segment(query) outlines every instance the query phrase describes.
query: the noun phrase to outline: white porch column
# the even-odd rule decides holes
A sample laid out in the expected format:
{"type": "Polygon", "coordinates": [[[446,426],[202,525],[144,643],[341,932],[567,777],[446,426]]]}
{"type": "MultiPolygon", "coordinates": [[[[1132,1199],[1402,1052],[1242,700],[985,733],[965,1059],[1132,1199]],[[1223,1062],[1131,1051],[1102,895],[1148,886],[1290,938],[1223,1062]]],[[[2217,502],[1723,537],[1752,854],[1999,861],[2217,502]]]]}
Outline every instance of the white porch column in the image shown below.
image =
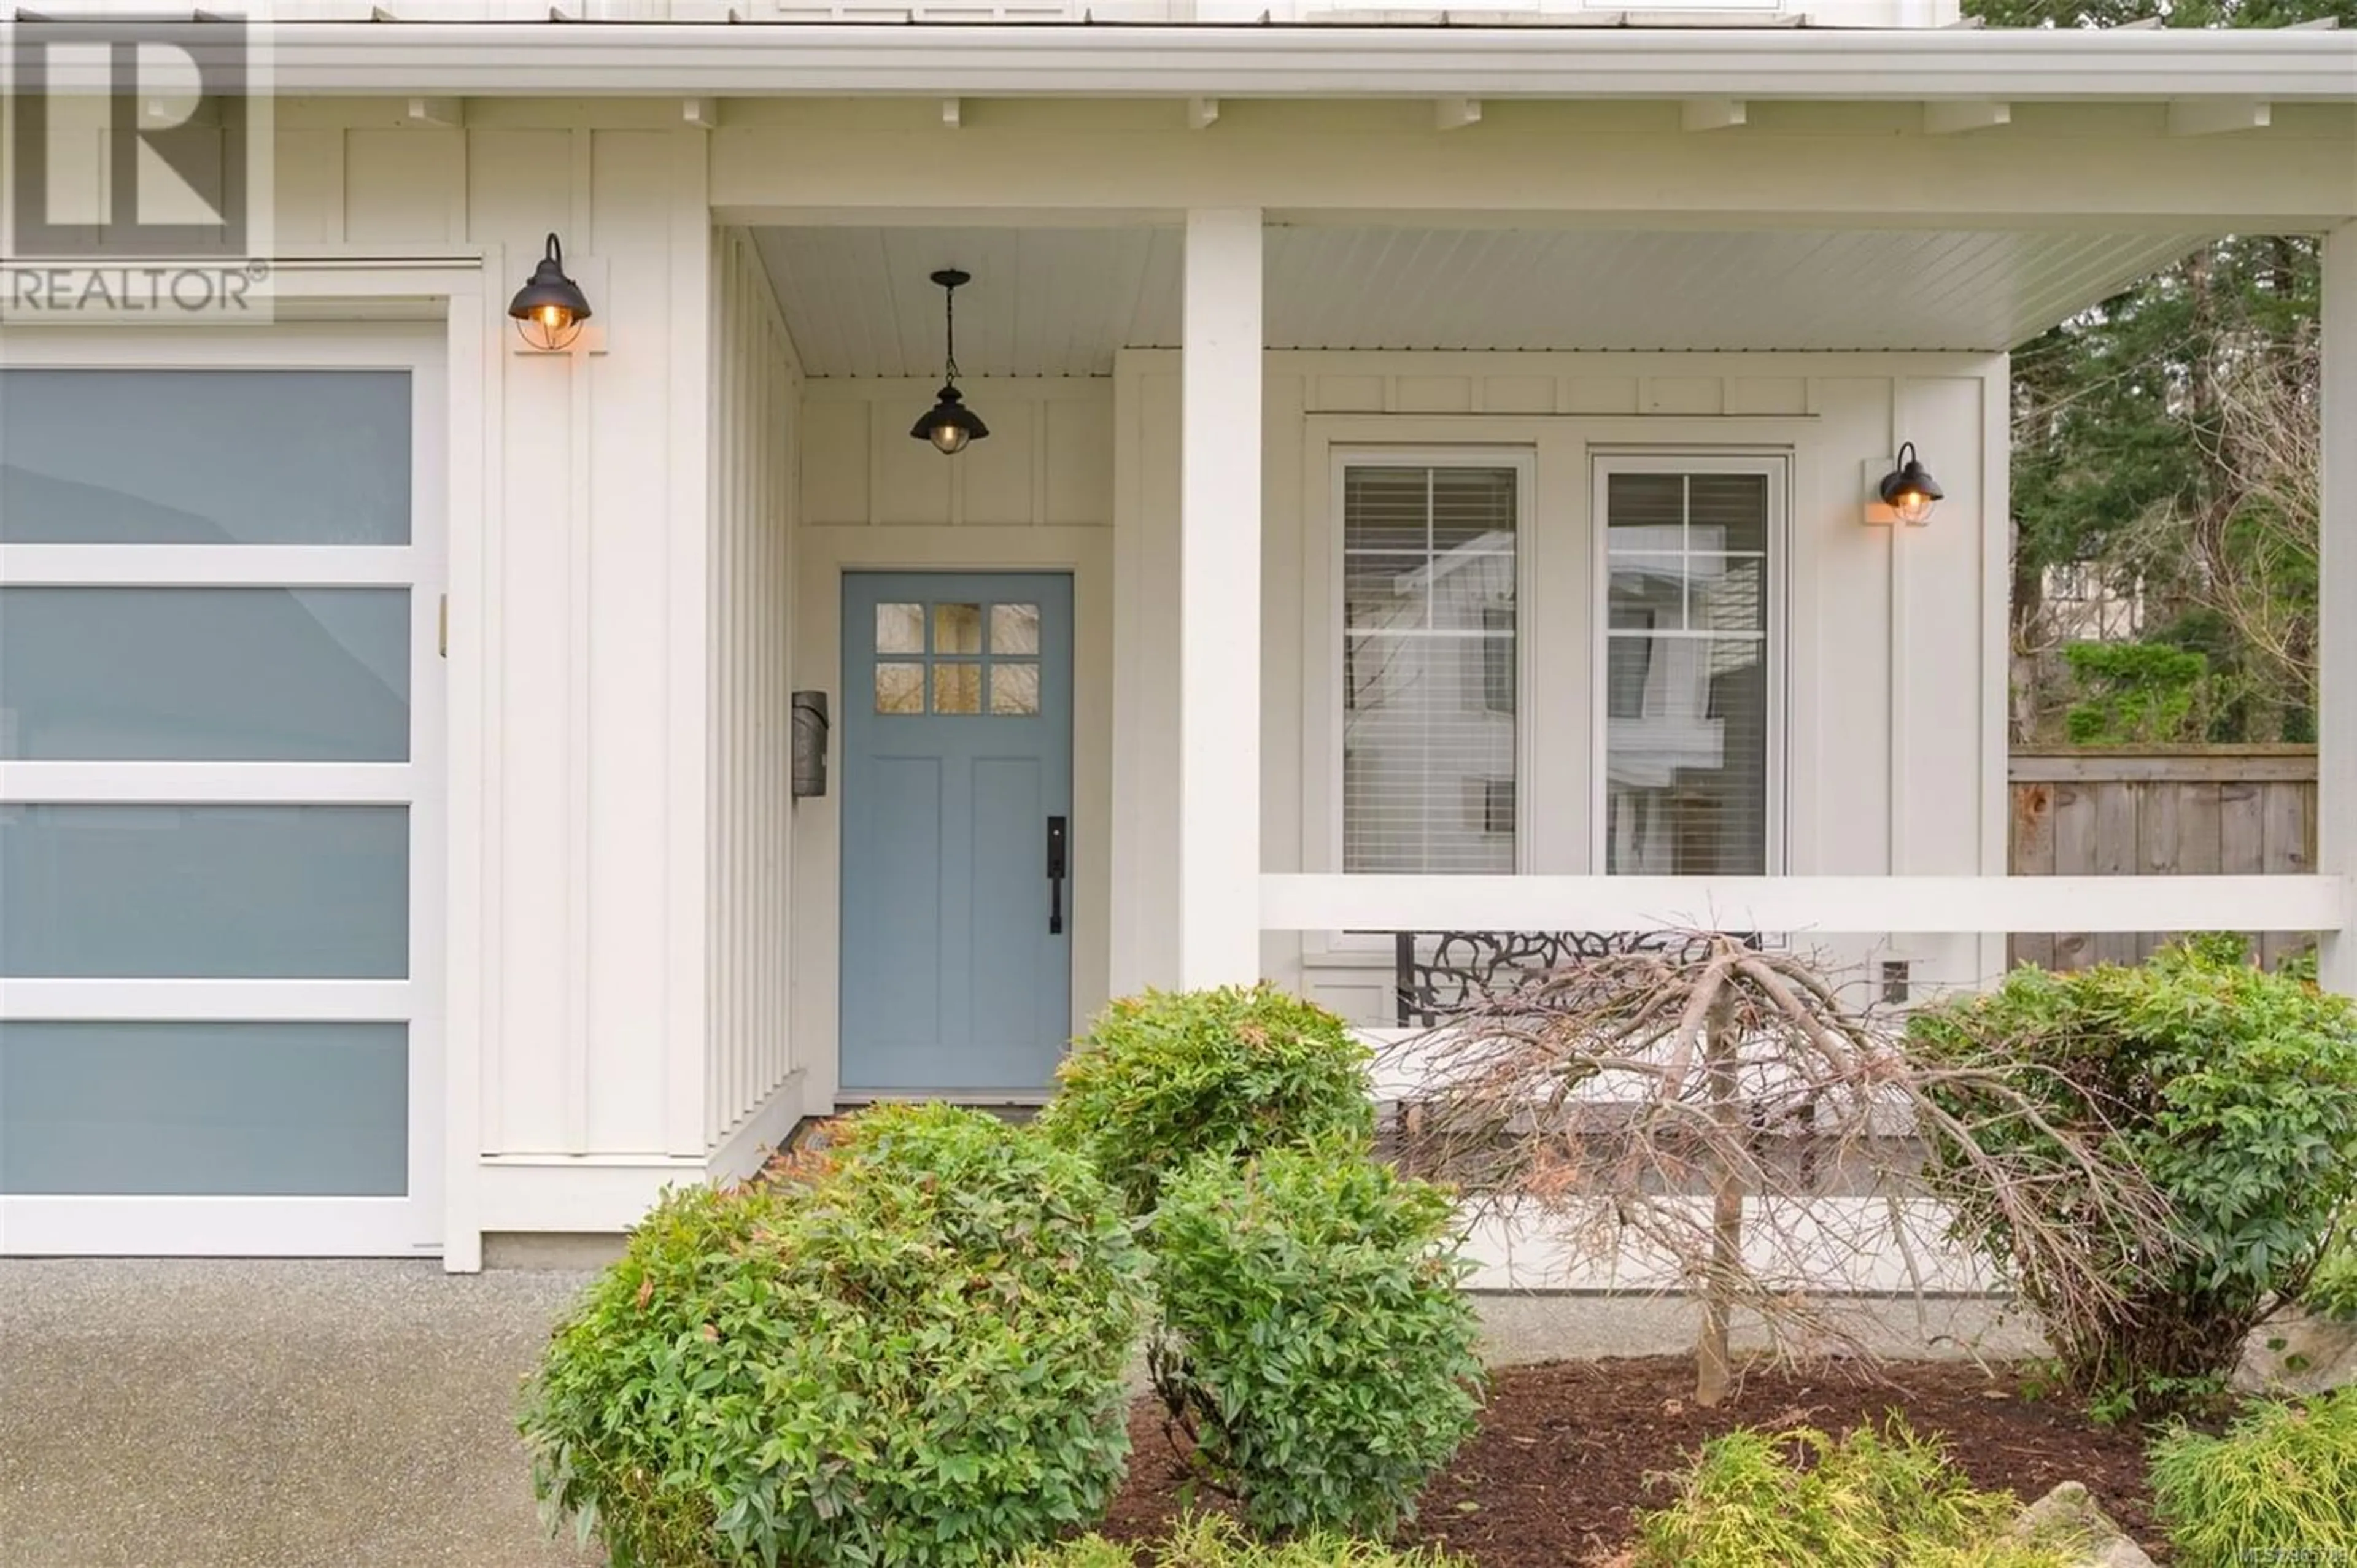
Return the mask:
{"type": "Polygon", "coordinates": [[[1186,228],[1182,365],[1180,541],[1179,982],[1189,988],[1259,979],[1261,540],[1263,292],[1263,216],[1257,208],[1190,210],[1186,228]]]}
{"type": "MultiPolygon", "coordinates": [[[[2323,246],[2319,510],[2318,870],[2344,879],[2357,875],[2357,221],[2328,233],[2323,246]]],[[[2320,945],[2319,978],[2326,990],[2357,995],[2357,932],[2325,933],[2320,945]]]]}

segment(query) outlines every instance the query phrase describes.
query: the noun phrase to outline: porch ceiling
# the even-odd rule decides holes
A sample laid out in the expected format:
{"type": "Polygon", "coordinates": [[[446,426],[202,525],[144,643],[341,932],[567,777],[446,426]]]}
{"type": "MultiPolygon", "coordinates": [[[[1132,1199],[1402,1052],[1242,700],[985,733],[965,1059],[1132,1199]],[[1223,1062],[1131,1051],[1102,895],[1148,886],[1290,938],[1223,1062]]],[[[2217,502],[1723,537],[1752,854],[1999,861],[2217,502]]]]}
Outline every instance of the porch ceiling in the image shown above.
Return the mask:
{"type": "MultiPolygon", "coordinates": [[[[1267,346],[1278,349],[1698,350],[1997,350],[2010,348],[2198,245],[2202,234],[2055,231],[1654,231],[1276,227],[1267,233],[1267,346]]],[[[1174,229],[811,228],[757,229],[755,238],[808,374],[823,377],[928,377],[941,369],[942,299],[927,274],[953,264],[974,274],[957,300],[961,369],[971,375],[1107,375],[1116,349],[1175,346],[1180,332],[1181,235],[1174,229]]]]}

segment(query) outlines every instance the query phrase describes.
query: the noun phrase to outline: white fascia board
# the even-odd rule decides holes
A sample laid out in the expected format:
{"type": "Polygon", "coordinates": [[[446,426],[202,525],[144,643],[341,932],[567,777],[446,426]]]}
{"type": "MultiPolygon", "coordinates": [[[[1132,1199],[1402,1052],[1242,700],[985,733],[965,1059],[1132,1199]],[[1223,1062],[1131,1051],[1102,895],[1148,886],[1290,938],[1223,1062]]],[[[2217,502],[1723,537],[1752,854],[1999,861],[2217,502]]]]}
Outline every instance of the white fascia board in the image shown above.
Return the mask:
{"type": "MultiPolygon", "coordinates": [[[[979,96],[1375,97],[2104,101],[2240,97],[2276,102],[2357,102],[2357,33],[2299,30],[1664,29],[1154,26],[817,26],[630,23],[583,27],[541,24],[284,23],[273,31],[275,91],[304,95],[763,96],[892,93],[979,96]]],[[[0,66],[6,63],[19,23],[0,22],[0,66]]],[[[58,91],[102,91],[61,73],[58,91]]]]}

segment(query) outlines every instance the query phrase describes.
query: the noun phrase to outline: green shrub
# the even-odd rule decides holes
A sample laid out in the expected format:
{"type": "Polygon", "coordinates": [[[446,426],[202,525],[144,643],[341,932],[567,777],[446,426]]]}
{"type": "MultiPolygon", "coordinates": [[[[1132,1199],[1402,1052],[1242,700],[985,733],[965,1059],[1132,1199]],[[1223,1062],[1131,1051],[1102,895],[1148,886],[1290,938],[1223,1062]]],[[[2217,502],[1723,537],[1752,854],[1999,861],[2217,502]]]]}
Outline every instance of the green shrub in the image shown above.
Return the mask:
{"type": "Polygon", "coordinates": [[[2257,1402],[2222,1436],[2209,1436],[2179,1426],[2158,1440],[2151,1453],[2151,1478],[2158,1510],[2181,1563],[2191,1568],[2219,1568],[2242,1563],[2357,1563],[2357,1385],[2303,1402],[2257,1402]]]}
{"type": "Polygon", "coordinates": [[[1265,1536],[1323,1528],[1385,1537],[1412,1509],[1426,1481],[1470,1435],[1478,1405],[1477,1316],[1460,1291],[1454,1203],[1444,1190],[1395,1174],[1346,1142],[1267,1150],[1242,1167],[1207,1157],[1172,1179],[1149,1227],[1163,1317],[1150,1356],[1157,1388],[1174,1420],[1192,1435],[1198,1477],[1241,1504],[1247,1525],[1265,1536]]]}
{"type": "Polygon", "coordinates": [[[1194,1516],[1178,1525],[1169,1535],[1143,1551],[1092,1534],[1029,1552],[1017,1560],[1017,1568],[1135,1568],[1141,1558],[1154,1568],[1465,1568],[1461,1562],[1435,1548],[1400,1549],[1345,1535],[1314,1531],[1275,1543],[1257,1542],[1224,1516],[1194,1516]]]}
{"type": "Polygon", "coordinates": [[[1941,1444],[1917,1436],[1895,1415],[1884,1431],[1863,1425],[1837,1440],[1807,1427],[1773,1434],[1742,1428],[1707,1442],[1680,1481],[1680,1496],[1670,1507],[1639,1515],[1635,1568],[2068,1568],[2066,1543],[2031,1543],[2007,1533],[2019,1509],[2009,1494],[1977,1492],[1951,1466],[1941,1444]]]}
{"type": "Polygon", "coordinates": [[[2064,660],[2084,696],[2065,713],[2066,736],[2073,746],[2150,745],[2197,741],[2204,732],[2204,714],[2211,684],[2209,663],[2205,654],[2159,642],[2076,642],[2064,647],[2064,660]]]}
{"type": "Polygon", "coordinates": [[[1345,1136],[1367,1144],[1372,1136],[1372,1090],[1367,1075],[1370,1054],[1333,1014],[1265,984],[1178,993],[1152,992],[1112,1004],[1058,1069],[1059,1088],[1039,1121],[1049,1139],[1090,1156],[1138,1215],[1153,1209],[1162,1181],[1200,1155],[1217,1155],[1233,1161],[1286,1143],[1345,1136]]]}
{"type": "MultiPolygon", "coordinates": [[[[2347,1001],[2243,964],[2241,939],[2229,936],[2169,948],[2138,968],[2106,966],[2061,975],[2019,968],[1995,993],[1919,1015],[1912,1026],[1918,1049],[1930,1058],[1994,1068],[2037,1102],[2047,1124],[2073,1131],[2116,1167],[2139,1171],[2165,1201],[2175,1253],[2158,1257],[2140,1237],[2093,1235],[2090,1246],[2112,1248],[2104,1269],[2125,1310],[2093,1314],[2055,1300],[2048,1281],[2018,1279],[2024,1298],[2043,1315],[2064,1381],[2115,1412],[2220,1387],[2255,1324],[2307,1288],[2339,1213],[2357,1191],[2357,1014],[2347,1001]]],[[[1941,1103],[1977,1128],[1978,1139],[2047,1197],[2048,1219],[2062,1228],[2086,1225],[2085,1188],[2042,1125],[1955,1092],[1941,1103]]],[[[1958,1216],[1958,1233],[2001,1270],[2014,1254],[2013,1238],[1982,1176],[1944,1155],[1934,1140],[1932,1181],[1958,1216]]]]}
{"type": "Polygon", "coordinates": [[[1125,1368],[1140,1324],[1143,1258],[1117,1203],[1084,1161],[986,1114],[933,1106],[880,1108],[845,1121],[826,1161],[766,1187],[723,1192],[699,1187],[670,1193],[555,1332],[521,1418],[544,1505],[605,1541],[618,1568],[752,1563],[963,1564],[990,1561],[1099,1518],[1126,1466],[1125,1368]]]}

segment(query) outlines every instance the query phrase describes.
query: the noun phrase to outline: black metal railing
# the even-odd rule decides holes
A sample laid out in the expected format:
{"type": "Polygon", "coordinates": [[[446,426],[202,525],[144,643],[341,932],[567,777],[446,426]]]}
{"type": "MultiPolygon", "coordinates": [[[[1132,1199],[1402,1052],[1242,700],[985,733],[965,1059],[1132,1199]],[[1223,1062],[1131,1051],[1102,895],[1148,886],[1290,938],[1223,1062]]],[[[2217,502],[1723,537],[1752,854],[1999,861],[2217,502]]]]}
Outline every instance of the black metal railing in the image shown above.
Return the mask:
{"type": "MultiPolygon", "coordinates": [[[[1690,930],[1628,932],[1400,931],[1394,934],[1394,976],[1398,1026],[1431,1027],[1445,1018],[1550,972],[1582,961],[1635,952],[1672,952],[1690,949],[1700,940],[1690,930]]],[[[1757,933],[1730,933],[1752,947],[1760,944],[1757,933]]]]}

